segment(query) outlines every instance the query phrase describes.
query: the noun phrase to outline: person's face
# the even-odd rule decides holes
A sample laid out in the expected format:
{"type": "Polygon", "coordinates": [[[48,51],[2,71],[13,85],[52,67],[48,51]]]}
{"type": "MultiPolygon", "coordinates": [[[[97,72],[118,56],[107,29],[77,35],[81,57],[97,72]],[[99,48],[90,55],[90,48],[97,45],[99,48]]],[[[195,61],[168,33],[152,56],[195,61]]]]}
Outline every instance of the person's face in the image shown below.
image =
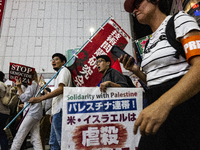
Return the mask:
{"type": "Polygon", "coordinates": [[[133,13],[134,15],[137,19],[139,23],[144,24],[149,24],[150,20],[154,14],[154,13],[156,9],[157,5],[153,5],[152,3],[147,1],[148,0],[136,0],[134,3],[134,8],[133,13]]]}
{"type": "Polygon", "coordinates": [[[52,61],[52,65],[54,70],[58,71],[65,63],[65,61],[61,62],[60,58],[56,56],[50,61],[52,61]]]}
{"type": "Polygon", "coordinates": [[[135,0],[133,4],[134,9],[138,9],[140,5],[144,0],[135,0]]]}
{"type": "Polygon", "coordinates": [[[103,58],[99,58],[96,62],[97,68],[99,72],[104,74],[107,70],[108,69],[109,69],[110,62],[106,62],[103,58]]]}

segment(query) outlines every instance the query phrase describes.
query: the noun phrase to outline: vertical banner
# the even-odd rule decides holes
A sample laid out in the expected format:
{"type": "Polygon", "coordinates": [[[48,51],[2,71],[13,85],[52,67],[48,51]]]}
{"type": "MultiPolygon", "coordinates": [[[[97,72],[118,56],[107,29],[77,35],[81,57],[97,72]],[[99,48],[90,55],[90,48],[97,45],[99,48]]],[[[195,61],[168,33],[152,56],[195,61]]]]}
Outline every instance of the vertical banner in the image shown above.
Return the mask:
{"type": "Polygon", "coordinates": [[[14,81],[12,82],[16,82],[16,78],[17,79],[21,78],[21,82],[25,84],[31,85],[32,83],[33,77],[35,70],[36,69],[28,66],[27,66],[19,64],[13,63],[10,62],[9,75],[9,80],[14,81]]]}
{"type": "MultiPolygon", "coordinates": [[[[102,76],[98,71],[96,67],[96,57],[100,55],[107,55],[112,58],[110,51],[113,45],[117,45],[121,48],[124,49],[128,42],[130,38],[130,37],[115,21],[111,18],[109,18],[94,34],[85,44],[80,50],[79,54],[77,55],[78,57],[73,65],[69,67],[70,70],[75,84],[80,87],[93,87],[98,85],[101,80],[102,76]]],[[[115,63],[113,59],[111,59],[111,66],[115,63]]]]}
{"type": "Polygon", "coordinates": [[[5,0],[0,0],[0,28],[1,30],[1,25],[3,17],[4,9],[5,4],[5,0]]]}
{"type": "Polygon", "coordinates": [[[142,109],[142,88],[108,88],[106,93],[101,93],[99,87],[65,87],[64,90],[63,115],[62,128],[62,136],[61,149],[66,150],[136,150],[140,138],[140,134],[134,135],[133,132],[133,128],[135,121],[142,109]]]}

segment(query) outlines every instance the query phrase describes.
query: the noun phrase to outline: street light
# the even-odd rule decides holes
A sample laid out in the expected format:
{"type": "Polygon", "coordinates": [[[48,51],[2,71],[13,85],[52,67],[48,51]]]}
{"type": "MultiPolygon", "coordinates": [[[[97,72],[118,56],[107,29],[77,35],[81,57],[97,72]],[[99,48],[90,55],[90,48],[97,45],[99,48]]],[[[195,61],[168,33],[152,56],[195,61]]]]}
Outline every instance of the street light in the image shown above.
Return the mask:
{"type": "Polygon", "coordinates": [[[91,37],[94,33],[94,28],[90,28],[91,37]]]}

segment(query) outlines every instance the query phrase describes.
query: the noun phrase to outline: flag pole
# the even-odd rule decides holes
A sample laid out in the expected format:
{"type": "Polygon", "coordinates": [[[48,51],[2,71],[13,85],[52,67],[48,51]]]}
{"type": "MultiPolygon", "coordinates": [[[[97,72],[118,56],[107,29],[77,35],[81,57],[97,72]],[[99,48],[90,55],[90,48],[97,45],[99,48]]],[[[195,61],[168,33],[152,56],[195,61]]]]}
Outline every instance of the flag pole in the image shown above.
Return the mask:
{"type": "MultiPolygon", "coordinates": [[[[62,66],[50,80],[38,91],[34,97],[38,97],[36,96],[41,92],[42,92],[43,89],[55,78],[58,74],[69,62],[72,58],[77,57],[79,57],[77,55],[80,51],[80,50],[82,47],[67,61],[67,62],[62,66]]],[[[22,112],[31,104],[29,102],[16,116],[12,119],[4,129],[5,130],[11,125],[22,112]]]]}
{"type": "MultiPolygon", "coordinates": [[[[101,28],[97,28],[99,29],[87,40],[75,54],[73,54],[73,56],[63,65],[51,79],[40,89],[35,96],[36,98],[38,94],[52,81],[58,74],[62,69],[64,67],[68,64],[70,60],[71,60],[75,57],[78,58],[77,54],[81,51],[86,44],[91,41],[91,40],[103,27],[112,17],[110,17],[99,27],[101,28]]],[[[14,119],[15,121],[17,117],[31,104],[29,102],[16,116],[12,119],[4,129],[5,131],[14,121],[14,119]]]]}

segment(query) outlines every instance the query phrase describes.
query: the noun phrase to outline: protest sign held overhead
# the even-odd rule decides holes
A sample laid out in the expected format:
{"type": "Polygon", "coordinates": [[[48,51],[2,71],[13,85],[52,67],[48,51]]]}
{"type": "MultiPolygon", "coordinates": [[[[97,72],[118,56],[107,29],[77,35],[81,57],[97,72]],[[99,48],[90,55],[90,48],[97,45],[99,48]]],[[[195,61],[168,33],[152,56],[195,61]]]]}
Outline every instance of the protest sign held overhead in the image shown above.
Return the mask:
{"type": "Polygon", "coordinates": [[[25,84],[31,85],[32,83],[33,77],[35,70],[36,69],[28,66],[27,66],[19,64],[13,63],[10,62],[9,75],[9,80],[14,81],[12,82],[16,82],[16,78],[17,79],[21,78],[21,82],[25,84]]]}
{"type": "Polygon", "coordinates": [[[100,74],[96,68],[96,57],[100,55],[108,55],[111,59],[111,65],[117,66],[112,58],[110,51],[113,45],[116,45],[123,49],[124,49],[126,45],[127,45],[130,38],[130,36],[111,18],[109,18],[93,35],[80,49],[80,51],[77,56],[78,56],[78,59],[76,59],[74,64],[68,68],[70,69],[70,70],[75,84],[80,87],[93,87],[98,85],[101,80],[102,76],[102,74],[100,74]]]}
{"type": "Polygon", "coordinates": [[[98,87],[94,88],[95,87],[65,87],[64,90],[63,115],[62,130],[62,142],[61,148],[68,150],[108,150],[136,150],[140,138],[140,134],[134,135],[133,130],[134,123],[142,109],[142,88],[108,88],[106,93],[101,93],[98,87]]]}

